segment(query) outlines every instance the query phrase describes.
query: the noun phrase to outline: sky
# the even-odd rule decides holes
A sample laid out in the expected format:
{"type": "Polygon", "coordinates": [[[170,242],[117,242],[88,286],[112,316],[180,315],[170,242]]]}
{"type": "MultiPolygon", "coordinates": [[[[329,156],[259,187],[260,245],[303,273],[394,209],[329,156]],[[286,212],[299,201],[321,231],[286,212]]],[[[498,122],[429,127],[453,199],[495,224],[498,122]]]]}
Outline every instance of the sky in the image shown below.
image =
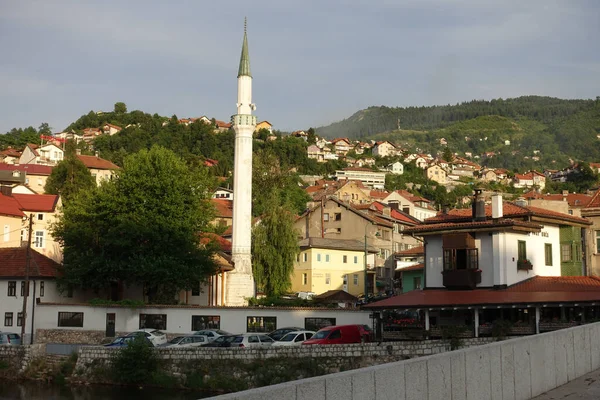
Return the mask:
{"type": "Polygon", "coordinates": [[[243,36],[244,17],[248,17],[248,36],[253,84],[253,96],[258,120],[268,120],[276,130],[289,131],[321,126],[347,118],[355,112],[373,105],[406,106],[449,104],[476,99],[510,98],[525,95],[540,95],[564,98],[594,98],[600,94],[600,1],[588,0],[215,0],[0,0],[0,132],[48,122],[56,133],[90,110],[112,111],[115,102],[126,102],[128,109],[184,118],[203,116],[227,121],[236,111],[237,72],[243,36]]]}

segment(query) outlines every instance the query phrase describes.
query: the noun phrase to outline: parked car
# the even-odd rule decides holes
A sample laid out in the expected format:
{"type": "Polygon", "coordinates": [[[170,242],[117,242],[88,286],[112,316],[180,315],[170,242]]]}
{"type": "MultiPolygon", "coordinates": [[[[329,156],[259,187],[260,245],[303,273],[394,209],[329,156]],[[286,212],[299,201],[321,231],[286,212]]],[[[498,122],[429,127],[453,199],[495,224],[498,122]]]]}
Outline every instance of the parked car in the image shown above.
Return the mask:
{"type": "Polygon", "coordinates": [[[296,327],[287,327],[283,328],[277,329],[269,333],[268,332],[268,336],[275,340],[279,340],[289,332],[298,331],[304,330],[304,328],[296,327]]]}
{"type": "Polygon", "coordinates": [[[275,341],[272,345],[278,347],[289,346],[297,346],[301,345],[304,341],[312,338],[315,332],[311,331],[294,331],[288,333],[282,337],[279,341],[275,341]]]}
{"type": "Polygon", "coordinates": [[[203,330],[197,331],[192,334],[195,335],[200,335],[207,336],[210,342],[214,341],[217,338],[221,336],[228,336],[233,334],[219,329],[205,329],[203,330]]]}
{"type": "Polygon", "coordinates": [[[21,343],[21,339],[19,334],[7,332],[0,332],[0,345],[20,345],[21,343]]]}
{"type": "Polygon", "coordinates": [[[201,345],[201,347],[231,347],[232,341],[239,335],[224,335],[218,337],[212,341],[209,341],[209,343],[201,345]]]}
{"type": "Polygon", "coordinates": [[[142,335],[151,341],[154,346],[158,346],[167,342],[166,335],[162,332],[156,329],[150,328],[140,329],[130,333],[125,336],[131,336],[142,335]]]}
{"type": "Polygon", "coordinates": [[[208,337],[203,335],[188,335],[184,336],[179,336],[174,338],[166,343],[160,345],[160,347],[178,347],[176,348],[185,347],[196,347],[205,344],[209,343],[208,337]]]}
{"type": "Polygon", "coordinates": [[[265,334],[253,333],[244,333],[246,334],[235,335],[234,339],[231,342],[231,347],[250,348],[264,348],[269,347],[275,343],[275,340],[269,336],[265,334]]]}
{"type": "Polygon", "coordinates": [[[337,344],[360,343],[369,342],[373,340],[373,331],[366,325],[352,324],[354,325],[347,325],[329,326],[321,329],[310,339],[303,342],[304,345],[323,344],[337,344]]]}
{"type": "MultiPolygon", "coordinates": [[[[134,340],[136,339],[136,335],[133,335],[129,336],[124,336],[118,337],[112,342],[108,344],[105,344],[104,347],[124,347],[126,346],[134,340]]],[[[143,337],[146,343],[149,347],[154,347],[154,344],[147,337],[143,337]]]]}

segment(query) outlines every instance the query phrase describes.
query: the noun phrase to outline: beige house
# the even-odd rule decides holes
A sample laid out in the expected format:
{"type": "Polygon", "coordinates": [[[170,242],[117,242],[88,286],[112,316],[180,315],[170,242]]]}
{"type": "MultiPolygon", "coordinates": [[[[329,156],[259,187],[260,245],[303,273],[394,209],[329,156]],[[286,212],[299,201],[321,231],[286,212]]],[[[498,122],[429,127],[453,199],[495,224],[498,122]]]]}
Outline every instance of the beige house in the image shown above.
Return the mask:
{"type": "Polygon", "coordinates": [[[375,144],[372,149],[372,154],[375,156],[385,157],[388,156],[395,156],[397,153],[397,149],[395,145],[388,141],[380,141],[375,144]]]}
{"type": "Polygon", "coordinates": [[[40,146],[33,144],[27,144],[19,159],[19,164],[33,164],[54,166],[63,159],[64,153],[62,149],[51,143],[50,143],[40,146]]]}
{"type": "Polygon", "coordinates": [[[3,236],[0,242],[0,247],[19,247],[28,240],[28,233],[29,217],[33,220],[31,241],[33,249],[57,262],[62,262],[62,250],[59,244],[54,239],[50,233],[50,225],[55,222],[62,203],[58,195],[24,194],[13,193],[9,188],[5,187],[0,195],[0,227],[3,236]]]}
{"type": "Polygon", "coordinates": [[[345,155],[351,150],[352,146],[350,142],[347,138],[338,138],[336,139],[335,139],[331,142],[334,147],[335,153],[338,155],[345,155]]]}
{"type": "Polygon", "coordinates": [[[91,175],[95,178],[97,185],[100,185],[102,181],[106,180],[110,180],[114,174],[116,170],[121,169],[117,165],[107,160],[100,158],[96,152],[95,156],[82,155],[78,154],[77,156],[90,171],[91,175]]]}
{"type": "Polygon", "coordinates": [[[119,126],[108,123],[104,125],[103,125],[102,129],[104,134],[107,134],[111,136],[115,134],[120,132],[123,128],[122,128],[119,126]]]}
{"type": "Polygon", "coordinates": [[[13,164],[18,163],[19,160],[21,156],[21,152],[18,151],[12,148],[10,148],[0,151],[0,163],[13,164]]]}
{"type": "Polygon", "coordinates": [[[373,287],[375,283],[374,279],[375,275],[374,270],[365,268],[365,258],[373,256],[379,251],[372,247],[365,249],[364,242],[356,240],[329,239],[316,237],[299,240],[300,252],[297,256],[292,277],[292,292],[312,292],[318,295],[331,290],[343,290],[355,296],[364,295],[365,281],[365,276],[368,282],[368,287],[373,287]]]}
{"type": "Polygon", "coordinates": [[[52,171],[52,166],[32,164],[14,164],[16,165],[0,163],[0,170],[10,171],[13,172],[18,171],[25,174],[25,185],[30,189],[36,193],[43,194],[46,182],[52,171]]]}
{"type": "Polygon", "coordinates": [[[600,189],[598,189],[587,204],[586,206],[581,209],[581,216],[593,222],[592,225],[586,231],[585,241],[586,245],[585,258],[584,262],[587,267],[588,274],[595,276],[600,276],[600,189]]]}
{"type": "MultiPolygon", "coordinates": [[[[410,236],[401,234],[405,227],[417,225],[419,221],[399,211],[383,205],[363,206],[359,209],[334,197],[330,197],[323,202],[323,206],[319,204],[307,211],[296,220],[295,227],[298,231],[301,239],[320,237],[327,239],[360,240],[364,243],[366,238],[367,244],[376,248],[378,252],[373,259],[369,258],[367,268],[375,270],[379,290],[392,290],[394,263],[392,256],[394,252],[417,245],[417,240],[410,236]]],[[[371,287],[370,293],[374,292],[371,287]]]]}
{"type": "Polygon", "coordinates": [[[273,132],[272,125],[270,122],[266,121],[261,121],[256,124],[256,126],[255,130],[258,131],[262,129],[265,129],[269,131],[269,133],[271,133],[273,132]]]}
{"type": "Polygon", "coordinates": [[[423,221],[428,218],[435,216],[437,212],[431,205],[431,201],[420,196],[416,196],[405,190],[397,190],[387,195],[382,201],[382,202],[402,211],[407,214],[421,221],[423,221]]]}
{"type": "Polygon", "coordinates": [[[447,180],[447,174],[445,170],[440,166],[436,164],[430,166],[425,169],[426,175],[428,179],[435,181],[441,184],[446,184],[447,180]]]}

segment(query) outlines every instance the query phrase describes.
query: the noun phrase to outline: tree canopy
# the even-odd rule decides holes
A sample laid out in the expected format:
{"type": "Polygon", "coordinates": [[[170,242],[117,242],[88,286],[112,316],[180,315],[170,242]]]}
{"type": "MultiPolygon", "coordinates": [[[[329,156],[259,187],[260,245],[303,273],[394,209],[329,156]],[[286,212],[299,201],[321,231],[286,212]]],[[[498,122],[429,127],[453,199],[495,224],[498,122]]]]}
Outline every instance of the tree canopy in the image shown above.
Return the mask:
{"type": "Polygon", "coordinates": [[[45,192],[51,194],[59,194],[66,205],[80,190],[90,190],[96,187],[96,181],[92,176],[88,168],[76,157],[74,145],[70,140],[66,146],[65,157],[53,168],[51,173],[46,182],[45,188],[45,192]]]}
{"type": "Polygon", "coordinates": [[[64,209],[63,216],[53,228],[53,235],[64,247],[64,275],[59,282],[62,287],[82,287],[99,291],[120,283],[127,285],[137,284],[144,285],[150,302],[171,302],[178,290],[192,288],[212,274],[216,267],[212,257],[214,249],[201,245],[199,234],[206,228],[214,213],[209,199],[215,183],[204,168],[191,168],[170,150],[156,146],[148,150],[142,150],[125,158],[124,167],[114,179],[91,191],[80,191],[64,209]]]}

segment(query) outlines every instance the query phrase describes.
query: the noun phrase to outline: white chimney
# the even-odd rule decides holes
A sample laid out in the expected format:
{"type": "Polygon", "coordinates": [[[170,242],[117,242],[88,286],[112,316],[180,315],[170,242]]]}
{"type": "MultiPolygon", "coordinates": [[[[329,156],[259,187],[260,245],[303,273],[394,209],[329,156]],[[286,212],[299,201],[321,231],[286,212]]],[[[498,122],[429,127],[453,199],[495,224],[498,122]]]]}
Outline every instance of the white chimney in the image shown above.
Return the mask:
{"type": "Polygon", "coordinates": [[[503,217],[503,202],[502,195],[498,193],[496,193],[492,195],[492,218],[494,219],[498,219],[503,217]]]}

